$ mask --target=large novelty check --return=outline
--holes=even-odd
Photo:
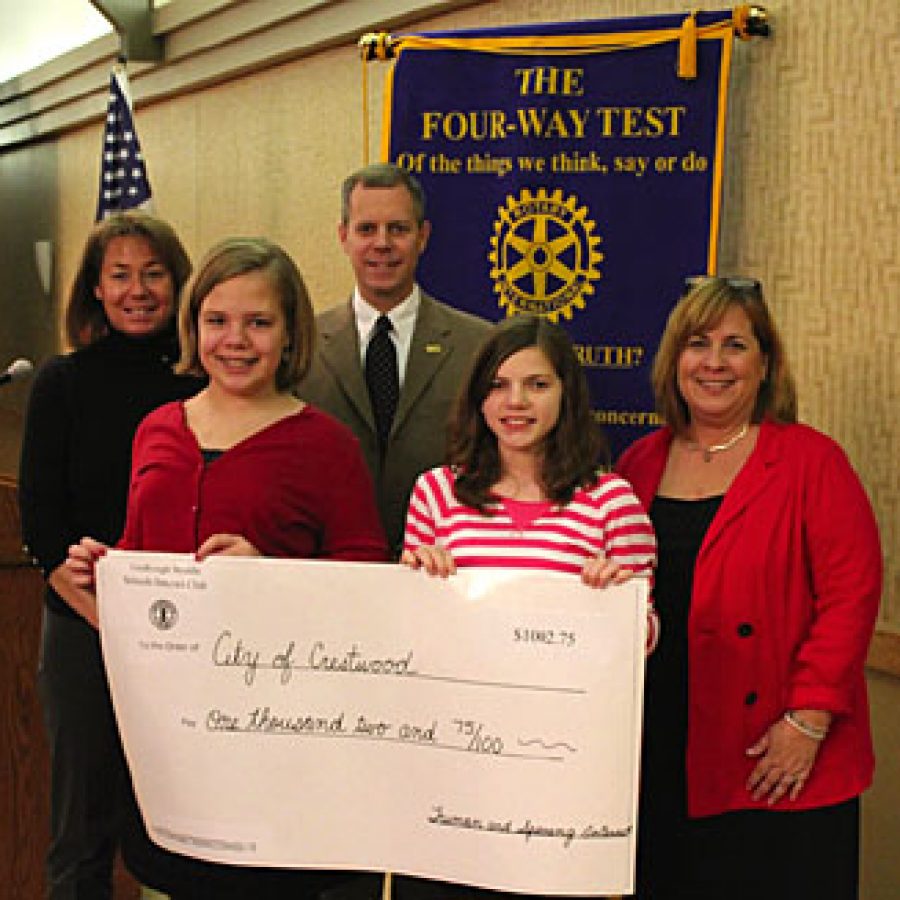
[[[646,585],[642,579],[605,591],[588,589],[573,577],[480,570],[441,580],[397,566],[215,557],[201,564],[184,555],[109,552],[98,567],[102,643],[115,707],[142,814],[154,841],[173,851],[231,864],[394,871],[500,889],[538,893],[595,894],[629,892],[633,881],[638,755],[644,655]]]

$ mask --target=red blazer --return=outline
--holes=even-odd
[[[835,716],[804,790],[796,801],[781,800],[775,809],[804,809],[833,804],[856,796],[871,783],[874,764],[863,666],[878,610],[882,581],[882,557],[876,523],[865,492],[841,448],[833,440],[806,426],[762,423],[756,446],[727,492],[703,542],[696,563],[688,630],[689,660],[687,774],[689,815],[704,816],[742,808],[768,808],[766,801],[754,802],[744,785],[755,763],[745,752],[787,708],[829,709]],[[625,452],[615,468],[633,484],[637,496],[649,510],[667,460],[673,432],[667,427],[642,439]]]

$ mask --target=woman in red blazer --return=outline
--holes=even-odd
[[[690,280],[686,294],[670,316],[652,371],[657,405],[668,426],[635,443],[621,458],[616,470],[630,480],[656,527],[659,549],[655,599],[663,630],[656,653],[648,659],[637,894],[639,898],[792,898],[853,898],[857,897],[859,794],[870,784],[874,765],[863,667],[881,595],[882,559],[876,524],[866,494],[842,450],[830,438],[796,422],[796,394],[779,336],[755,280],[706,277]]]

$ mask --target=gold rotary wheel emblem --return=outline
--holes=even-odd
[[[594,294],[594,283],[602,276],[597,265],[604,259],[598,248],[602,238],[594,235],[595,223],[587,217],[588,211],[573,195],[564,200],[561,189],[550,193],[542,188],[535,193],[523,188],[518,199],[508,195],[505,205],[499,207],[489,256],[492,267],[490,275],[501,306],[509,316],[519,313],[532,313],[556,322],[561,313],[568,320],[572,319],[574,308],[584,309],[586,296]]]

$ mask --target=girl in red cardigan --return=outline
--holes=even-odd
[[[201,265],[180,317],[181,371],[208,375],[208,386],[190,400],[161,407],[142,422],[135,437],[126,527],[118,546],[122,549],[194,553],[199,561],[216,554],[372,561],[387,560],[386,542],[379,522],[371,481],[356,440],[345,426],[294,396],[291,389],[308,368],[314,347],[314,317],[305,286],[291,258],[279,247],[263,239],[229,239],[212,250]],[[217,865],[162,850],[150,841],[136,813],[122,845],[126,864],[143,883],[177,898],[214,897],[218,900],[291,896],[310,900],[345,876],[338,872],[295,871]],[[94,563],[107,547],[89,537],[69,550],[68,567],[84,592],[92,590]]]

